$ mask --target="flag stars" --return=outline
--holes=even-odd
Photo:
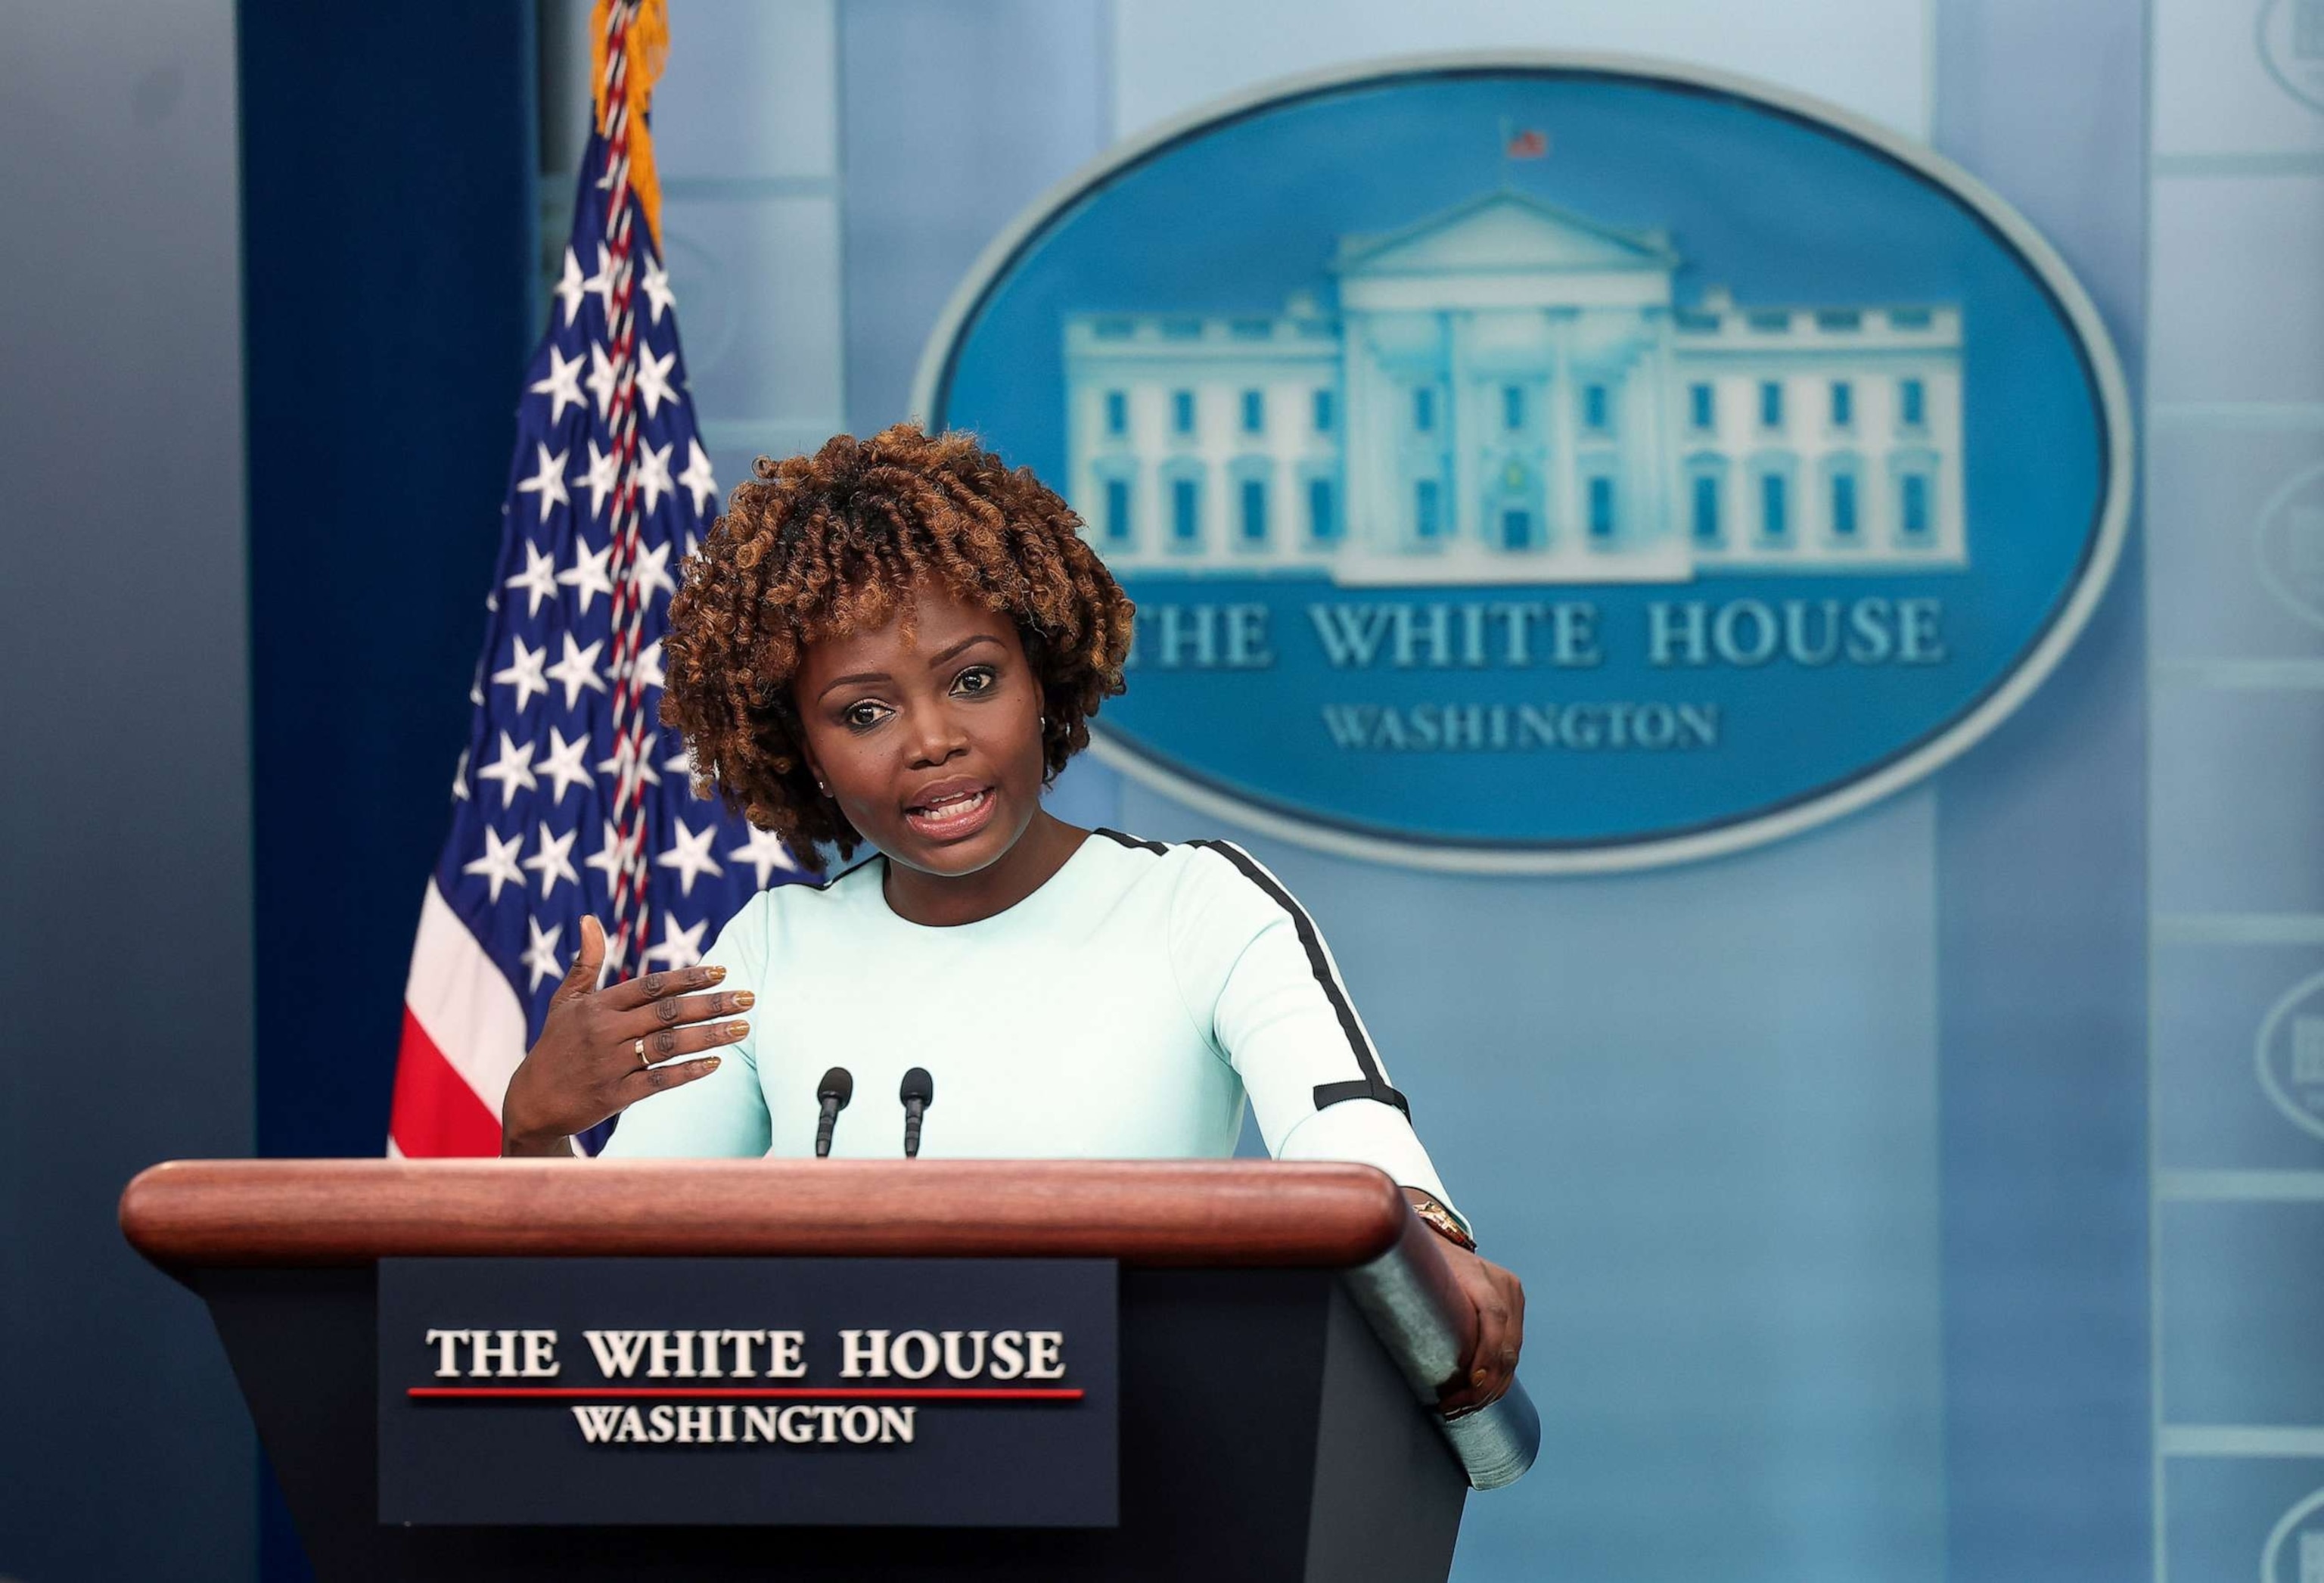
[[[514,708],[520,714],[525,708],[532,694],[538,692],[546,696],[549,685],[542,674],[548,648],[545,643],[539,649],[530,649],[521,635],[512,635],[512,657],[510,665],[493,673],[493,683],[514,687],[516,694]]]
[[[600,297],[602,316],[609,325],[613,318],[613,300],[617,285],[616,273],[608,247],[601,241],[597,245],[597,264],[595,272],[581,283],[584,291],[595,293]]]
[[[658,449],[641,443],[638,449],[636,476],[638,486],[645,495],[644,511],[650,514],[655,510],[662,495],[675,493],[669,468],[672,444],[665,444]]]
[[[775,832],[750,826],[745,844],[728,852],[727,858],[750,864],[755,869],[757,888],[766,889],[775,870],[793,871],[798,866]]]
[[[540,876],[541,894],[545,898],[552,894],[558,880],[569,881],[578,887],[579,878],[567,856],[577,836],[577,828],[560,838],[553,836],[548,823],[542,822],[540,827],[539,844],[535,855],[522,861],[521,867],[536,871]]]
[[[502,791],[503,810],[510,805],[517,790],[534,790],[538,782],[530,764],[536,744],[527,743],[519,747],[505,730],[499,734],[500,756],[493,764],[483,766],[476,771],[477,779],[499,782]]]
[[[575,562],[572,567],[555,575],[559,584],[576,588],[580,614],[587,615],[595,595],[604,594],[610,598],[613,591],[608,566],[613,547],[610,541],[605,548],[593,552],[589,551],[585,540],[576,535],[575,542]]]
[[[604,887],[610,893],[625,865],[627,854],[617,826],[612,820],[604,820],[603,825],[604,833],[599,850],[584,860],[584,866],[597,871],[603,875]]]
[[[556,597],[555,559],[553,553],[539,551],[529,539],[524,544],[527,566],[522,572],[506,580],[504,587],[523,589],[528,597],[527,619],[537,615],[542,599]]]
[[[699,875],[721,875],[724,870],[708,849],[719,829],[715,820],[697,833],[690,829],[682,818],[673,820],[677,831],[672,846],[655,858],[657,865],[678,871],[682,894],[689,896],[693,882]]]
[[[544,930],[538,918],[528,915],[526,921],[530,941],[520,959],[520,965],[530,971],[528,994],[537,991],[543,979],[561,977],[563,970],[557,960],[557,946],[563,929],[561,924]]]
[[[710,921],[706,916],[689,929],[681,929],[674,917],[664,912],[665,938],[660,943],[647,949],[642,958],[644,965],[650,966],[659,960],[673,970],[694,966],[701,960],[701,941]]]
[[[641,346],[637,361],[636,381],[639,396],[644,403],[647,417],[656,416],[660,403],[676,401],[676,393],[669,379],[678,356],[675,348],[657,359],[650,351]]]
[[[462,866],[463,874],[484,876],[489,885],[489,901],[496,905],[503,884],[513,883],[521,890],[526,883],[516,857],[523,844],[521,833],[503,842],[496,831],[487,825],[482,831],[485,846],[484,855]]]
[[[600,416],[608,415],[618,379],[617,370],[606,355],[603,345],[593,342],[590,347],[591,370],[586,382],[595,400]]]
[[[572,324],[582,297],[588,289],[582,276],[577,258],[569,245],[565,249],[561,278],[553,290],[562,303],[564,324],[568,327]]]
[[[667,569],[671,547],[667,542],[651,549],[640,547],[628,575],[641,604],[650,603],[656,591],[674,594],[677,586]]]
[[[606,685],[597,670],[597,657],[604,646],[603,639],[582,649],[569,632],[562,634],[564,652],[558,662],[545,669],[547,677],[562,684],[566,692],[565,708],[569,710],[575,707],[584,687],[604,693]],[[532,749],[529,745],[526,750],[528,756]]]
[[[625,735],[616,740],[613,755],[595,765],[597,772],[613,777],[617,786],[630,778],[632,764],[638,764],[636,778],[644,784],[660,785],[660,778],[650,759],[639,756],[637,740]]]
[[[692,498],[695,512],[697,516],[708,514],[708,506],[716,498],[717,489],[710,460],[698,438],[689,436],[687,466],[677,477],[676,482],[687,490]]]
[[[650,317],[653,323],[658,324],[665,312],[674,307],[675,298],[669,284],[669,275],[658,261],[649,255],[645,259],[641,285],[650,305]]]
[[[564,359],[555,341],[548,344],[549,370],[547,377],[529,386],[530,393],[548,394],[553,403],[549,421],[552,426],[559,423],[565,405],[586,406],[578,384],[584,360],[577,355],[569,361]]]
[[[537,441],[538,467],[535,475],[518,483],[519,492],[536,494],[540,521],[546,522],[554,505],[570,503],[563,475],[567,452],[551,453],[546,445]]]
[[[591,514],[593,519],[602,513],[605,497],[616,486],[620,455],[618,447],[610,451],[600,452],[593,438],[587,440],[590,460],[586,473],[576,477],[570,481],[588,489],[591,498]]]
[[[554,782],[553,803],[559,806],[567,790],[576,785],[586,787],[591,783],[591,772],[580,762],[589,745],[589,734],[586,729],[573,741],[567,742],[558,728],[551,726],[551,746],[548,755],[537,768],[539,774],[549,778]]]
[[[641,227],[634,237],[606,230],[601,208],[578,218],[573,237],[552,256],[549,327],[519,378],[518,423],[500,521],[501,581],[485,580],[486,633],[468,690],[475,720],[451,778],[453,837],[438,866],[455,904],[480,927],[480,944],[527,1004],[537,1008],[571,964],[565,942],[585,909],[608,920],[605,977],[696,967],[733,909],[752,893],[803,877],[799,860],[776,834],[687,797],[686,782],[699,768],[679,734],[660,725],[656,707],[668,685],[667,613],[724,499],[713,457],[696,426],[675,330],[674,277]],[[417,1153],[429,1138],[424,1117],[399,1116],[398,1140]],[[595,612],[598,597],[624,614],[617,632]],[[618,699],[622,729],[604,723]],[[595,847],[585,845],[591,822],[602,831]],[[614,339],[617,309],[629,333]],[[705,881],[698,912],[691,892]]]

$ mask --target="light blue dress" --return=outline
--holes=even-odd
[[[711,1077],[645,1099],[622,1115],[606,1157],[812,1156],[820,1076],[835,1065],[853,1073],[854,1097],[835,1128],[834,1157],[898,1158],[902,1153],[901,1077],[917,1065],[935,1078],[920,1152],[930,1158],[1173,1158],[1231,1156],[1248,1098],[1269,1152],[1278,1159],[1365,1162],[1452,1205],[1310,918],[1267,869],[1228,842],[1166,846],[1099,830],[1031,896],[992,918],[949,928],[913,924],[889,909],[876,857],[817,889],[798,884],[761,893],[730,921],[706,959],[727,967],[724,988],[756,991],[751,1032]]]

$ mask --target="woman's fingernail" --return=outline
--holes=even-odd
[[[727,969],[723,966],[713,965],[706,968],[706,981],[713,984],[720,982],[726,977]]]
[[[727,1025],[727,1036],[731,1039],[739,1040],[749,1033],[749,1023],[737,1021]]]
[[[1471,1383],[1474,1385],[1482,1385],[1488,1377],[1487,1373],[1483,1368],[1473,1370],[1471,1378]]]
[[[753,992],[746,990],[733,994],[733,999],[735,1009],[748,1009],[755,1004],[755,995]]]
[[[706,1060],[703,1069],[706,1072],[715,1071],[721,1064],[721,1058],[713,1056]]]

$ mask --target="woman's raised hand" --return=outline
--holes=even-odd
[[[604,933],[595,916],[584,916],[576,958],[553,996],[541,1034],[511,1080],[503,1104],[503,1155],[569,1153],[569,1139],[650,1095],[706,1077],[721,1064],[718,1056],[673,1060],[737,1041],[748,1034],[748,1023],[723,1020],[752,1006],[751,991],[705,993],[724,978],[722,967],[694,967],[596,986],[604,955]]]

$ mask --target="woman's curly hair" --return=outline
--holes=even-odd
[[[1089,741],[1087,717],[1120,691],[1132,634],[1133,605],[1079,533],[1080,519],[1027,468],[1010,469],[968,432],[928,433],[902,422],[863,440],[838,435],[811,457],[759,460],[687,568],[670,608],[661,717],[687,738],[696,795],[717,793],[752,824],[779,833],[804,867],[821,873],[820,843],[849,856],[862,838],[831,800],[819,793],[802,751],[803,729],[789,689],[809,643],[881,627],[893,615],[912,620],[913,585],[925,579],[1013,619],[1043,694],[1045,774],[1052,778]]]

